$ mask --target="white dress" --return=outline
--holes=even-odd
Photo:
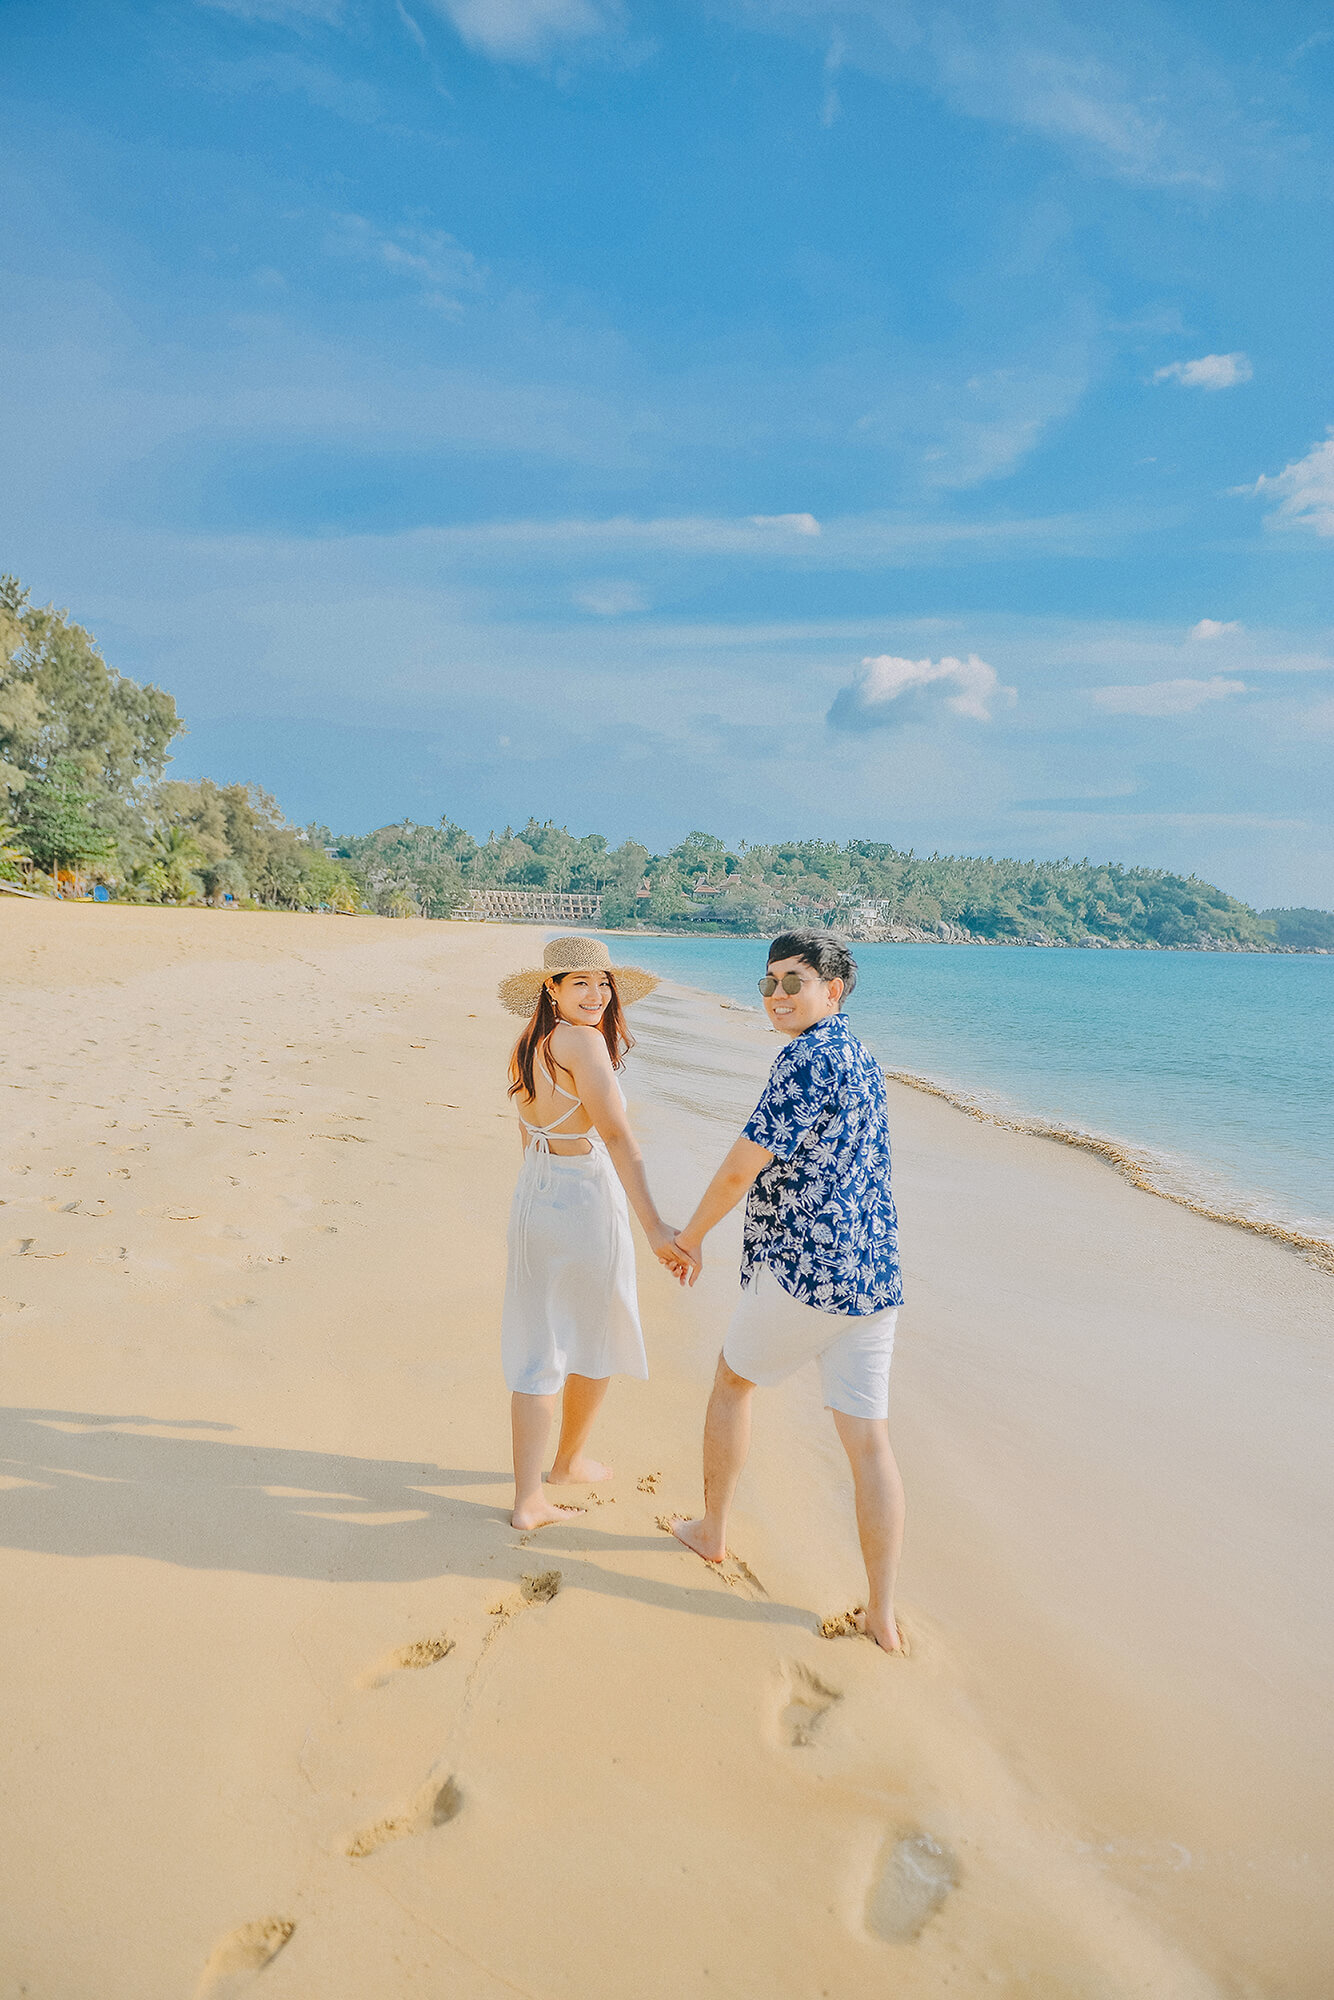
[[[521,1120],[530,1135],[513,1200],[508,1233],[508,1268],[502,1320],[502,1361],[508,1389],[536,1396],[559,1393],[571,1372],[597,1379],[616,1373],[647,1380],[648,1368],[637,1304],[634,1256],[626,1197],[602,1141],[589,1132],[590,1152],[581,1156],[552,1155],[547,1137],[574,1114],[580,1099],[554,1085],[571,1103],[569,1111],[542,1128]]]

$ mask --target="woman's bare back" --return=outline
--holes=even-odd
[[[554,1084],[544,1061],[540,1060],[534,1066],[535,1095],[531,1100],[519,1099],[520,1114],[528,1127],[547,1128],[547,1142],[553,1154],[585,1154],[591,1149],[587,1135],[593,1130],[592,1122],[578,1095],[573,1074],[562,1062],[562,1055],[570,1056],[572,1038],[597,1035],[597,1030],[560,1021],[554,1030],[548,1045],[556,1078]],[[524,1130],[525,1147],[530,1142],[531,1134]]]

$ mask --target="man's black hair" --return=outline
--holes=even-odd
[[[853,991],[857,978],[857,965],[845,943],[831,933],[809,929],[784,933],[776,938],[769,947],[767,962],[771,964],[794,957],[811,968],[824,980],[841,979],[844,983],[844,998]]]

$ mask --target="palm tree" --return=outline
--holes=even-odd
[[[203,884],[195,869],[207,858],[191,830],[181,825],[158,826],[154,833],[150,861],[162,870],[163,898],[176,902],[189,901],[203,894]]]

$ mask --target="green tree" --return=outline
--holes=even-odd
[[[79,767],[70,760],[57,760],[42,774],[27,777],[19,802],[19,829],[36,864],[53,876],[60,870],[79,870],[92,863],[108,860],[115,850],[115,841],[93,817],[91,796],[82,781]]]
[[[602,885],[602,916],[604,924],[612,928],[621,928],[638,920],[641,907],[638,893],[649,858],[648,850],[638,842],[627,841],[607,855],[605,875]]]
[[[409,821],[364,836],[325,843],[359,884],[372,905],[383,914],[387,900],[398,895],[412,904],[413,912],[435,917],[449,917],[466,899],[469,892],[464,872],[477,852],[477,843],[445,816],[437,826],[419,826]]]
[[[6,801],[22,790],[40,731],[41,706],[36,693],[17,662],[25,643],[25,632],[18,612],[25,600],[16,579],[5,575],[0,578],[0,802]]]
[[[35,730],[27,735],[22,768],[41,770],[56,760],[77,762],[94,794],[124,792],[161,774],[171,742],[183,727],[170,694],[154,686],[137,684],[106,665],[90,633],[54,607],[36,608],[16,577],[0,577],[0,606],[19,629],[19,643],[10,655],[11,669],[40,705]]]
[[[654,925],[669,924],[697,914],[697,910],[686,890],[675,862],[671,860],[662,860],[650,864],[649,875],[650,893],[645,910],[646,919]]]
[[[1289,907],[1266,910],[1260,913],[1261,921],[1270,926],[1278,944],[1288,949],[1334,951],[1334,913],[1314,908]]]
[[[202,846],[188,827],[178,824],[159,827],[155,832],[149,858],[150,864],[160,870],[163,899],[179,904],[199,900],[205,887],[197,870],[205,858]]]
[[[19,881],[24,871],[22,864],[31,862],[32,857],[17,828],[0,816],[0,880]]]
[[[145,851],[150,835],[145,811],[147,789],[162,772],[171,742],[182,727],[171,696],[155,686],[139,684],[114,671],[104,661],[91,635],[60,609],[36,607],[15,576],[0,576],[0,795],[12,798],[59,767],[78,776],[90,819],[112,838],[126,868]]]

